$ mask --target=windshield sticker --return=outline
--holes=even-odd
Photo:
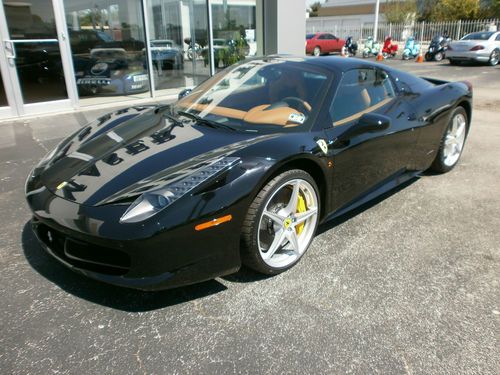
[[[303,124],[305,120],[305,116],[303,114],[291,113],[289,116],[288,121],[296,123]]]

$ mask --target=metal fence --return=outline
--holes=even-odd
[[[436,34],[440,34],[447,33],[451,38],[456,40],[471,32],[494,30],[500,30],[500,19],[485,19],[481,20],[472,20],[444,22],[416,22],[407,24],[403,23],[394,24],[392,23],[379,23],[376,40],[383,41],[387,35],[391,35],[394,41],[405,41],[409,36],[413,36],[423,43],[429,43]],[[373,23],[345,23],[336,17],[315,17],[306,19],[306,33],[325,32],[329,32],[341,38],[351,36],[356,40],[364,40],[369,36],[373,36],[374,31],[374,27]]]

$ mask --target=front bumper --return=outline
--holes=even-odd
[[[84,206],[68,201],[49,192],[45,189],[38,193],[27,196],[28,202],[34,214],[32,221],[32,228],[42,247],[51,255],[70,269],[93,279],[119,286],[143,290],[159,290],[191,284],[236,272],[241,266],[239,250],[240,216],[231,208],[234,217],[233,221],[202,231],[195,231],[194,226],[208,219],[198,219],[164,230],[140,223],[135,228],[125,224],[121,229],[116,217],[121,209],[115,206],[95,207]],[[230,207],[218,213],[222,216],[230,213]]]
[[[446,50],[446,58],[455,60],[460,61],[468,61],[485,62],[489,62],[490,54],[484,50],[476,51],[464,51]]]

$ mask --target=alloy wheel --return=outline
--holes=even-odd
[[[443,157],[443,161],[445,165],[450,167],[454,165],[458,160],[462,151],[464,145],[466,133],[466,129],[467,125],[466,120],[463,114],[459,113],[454,116],[451,126],[448,129],[445,138],[444,142]]]
[[[490,65],[495,66],[497,65],[500,57],[500,52],[498,50],[494,50],[491,55],[490,58]]]
[[[269,198],[266,202],[260,218],[257,234],[257,240],[260,257],[269,266],[276,268],[285,268],[296,262],[306,251],[314,235],[319,211],[318,204],[319,200],[316,191],[310,183],[303,179],[293,179],[282,184]]]

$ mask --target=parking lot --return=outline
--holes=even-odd
[[[23,196],[24,180],[32,166],[62,137],[95,116],[96,112],[0,123],[0,225],[0,374],[98,373],[103,374],[267,373],[448,374],[496,374],[500,373],[500,178],[500,66],[450,66],[445,63],[418,63],[393,60],[384,63],[424,76],[448,80],[470,80],[474,86],[474,106],[471,132],[459,165],[446,175],[426,174],[352,213],[321,226],[309,252],[295,268],[276,277],[268,278],[243,270],[234,275],[187,287],[155,293],[146,293],[105,285],[72,273],[42,251],[29,228],[30,213]]]

